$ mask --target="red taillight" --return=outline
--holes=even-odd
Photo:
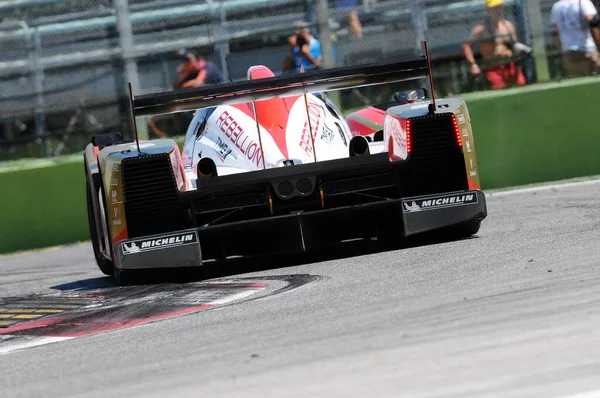
[[[452,117],[455,133],[458,145],[461,147],[462,147],[462,138],[459,126],[457,120],[456,116],[453,112]]]
[[[407,153],[411,153],[411,127],[412,121],[409,119],[407,119],[406,122],[406,135],[407,149]]]

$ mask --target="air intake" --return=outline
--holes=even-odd
[[[147,155],[124,159],[122,163],[122,179],[127,227],[129,237],[136,237],[173,231],[187,228],[184,209],[179,200],[175,178],[173,173],[169,155],[165,154]]]

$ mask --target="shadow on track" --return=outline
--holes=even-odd
[[[405,239],[396,239],[392,241],[380,242],[374,239],[359,239],[326,246],[310,252],[246,257],[236,257],[228,258],[225,262],[207,261],[202,267],[185,269],[165,269],[144,271],[144,273],[136,276],[136,285],[149,285],[167,283],[183,284],[240,275],[246,273],[278,269],[283,270],[290,267],[314,263],[324,262],[412,248],[452,242],[464,239],[477,239],[476,235],[467,238],[440,232],[436,233],[426,234]],[[54,289],[63,291],[76,290],[89,290],[101,288],[116,287],[115,281],[110,277],[90,278],[50,287]]]

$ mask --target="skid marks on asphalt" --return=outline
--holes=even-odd
[[[0,298],[0,354],[5,354],[19,350],[80,337],[144,324],[210,309],[280,294],[320,279],[320,277],[306,274],[250,278],[233,278],[204,282],[181,284],[169,284],[123,287],[98,287],[87,289],[84,284],[75,285],[75,289],[54,293],[21,297]]]

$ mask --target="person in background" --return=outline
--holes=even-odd
[[[207,61],[193,52],[188,50],[180,50],[179,55],[184,62],[177,68],[178,75],[173,86],[174,89],[180,89],[201,86],[207,84],[220,84],[226,82],[222,73],[216,65],[212,62]]]
[[[463,54],[470,67],[471,74],[476,76],[484,74],[489,84],[491,89],[501,89],[515,85],[526,85],[526,80],[522,68],[513,61],[513,55],[525,56],[532,50],[518,42],[515,26],[503,17],[503,0],[486,0],[486,7],[488,14],[488,19],[482,24],[475,27],[472,31],[467,41],[463,46]],[[480,51],[482,58],[482,65],[478,64],[474,58],[473,47],[474,42],[479,43]]]
[[[358,0],[335,0],[335,7],[338,11],[342,12],[344,18],[344,22],[348,28],[350,35],[356,39],[361,39],[363,34],[362,30],[362,26],[356,9],[358,5]]]
[[[553,26],[552,36],[555,45],[562,53],[563,63],[567,76],[589,75],[600,72],[600,56],[598,50],[600,46],[600,19],[593,3],[589,0],[559,0],[553,4],[551,12],[551,22]]]
[[[320,69],[322,57],[320,42],[314,37],[310,33],[308,28],[301,28],[293,35],[288,38],[288,43],[290,47],[290,53],[286,58],[284,62],[284,71],[294,71],[299,72],[303,69],[307,71],[311,70]]]

